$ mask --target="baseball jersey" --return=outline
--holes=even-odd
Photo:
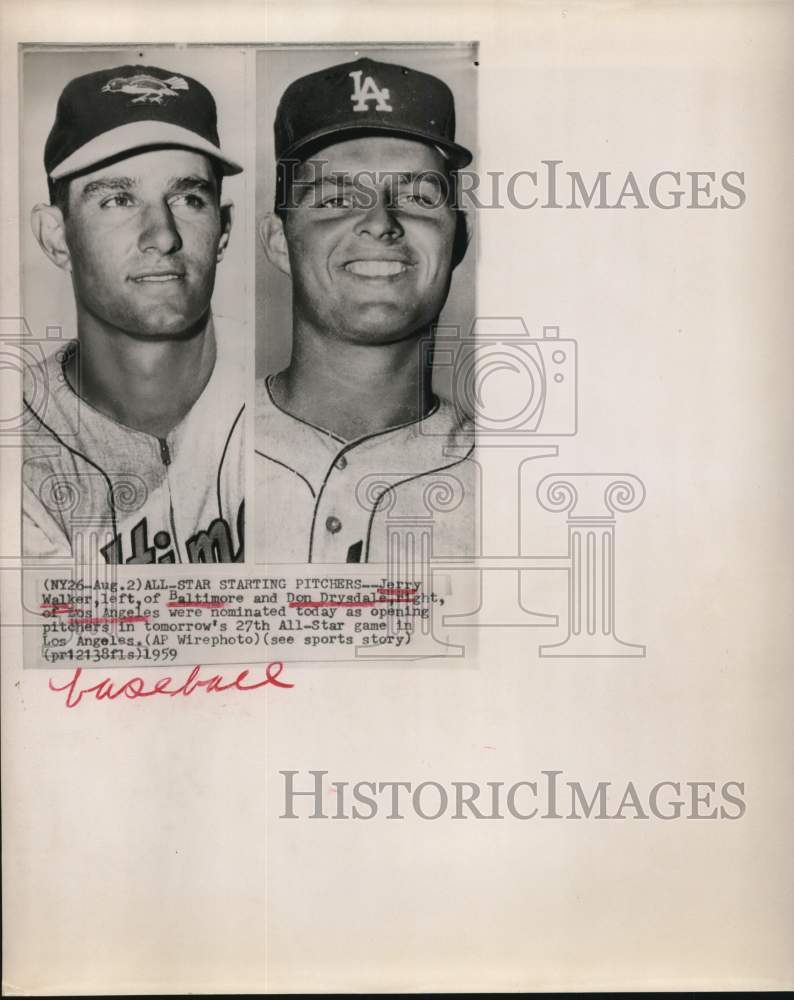
[[[27,415],[23,469],[23,551],[26,556],[88,557],[87,545],[99,553],[95,558],[112,564],[241,562],[244,558],[244,450],[245,342],[241,325],[216,318],[214,322],[217,350],[214,368],[205,388],[186,416],[163,438],[124,426],[81,400],[67,382],[63,366],[77,343],[73,341],[25,374],[25,403]]]
[[[256,384],[256,502],[255,557],[258,562],[387,563],[395,531],[432,539],[432,553],[437,556],[474,556],[476,540],[476,466],[473,460],[473,427],[471,421],[460,416],[449,402],[437,398],[425,418],[348,441],[286,413],[275,404],[268,380]]]

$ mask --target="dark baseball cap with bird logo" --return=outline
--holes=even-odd
[[[86,74],[71,80],[64,89],[58,102],[55,120],[45,146],[44,163],[48,178],[54,180],[84,171],[105,161],[148,148],[177,147],[201,152],[216,160],[224,174],[241,173],[242,167],[223,152],[219,141],[215,100],[207,88],[191,77],[155,67],[126,65]]]
[[[307,75],[293,82],[285,91],[278,106],[274,127],[276,161],[302,161],[325,146],[363,135],[397,136],[424,142],[437,148],[454,169],[465,167],[472,159],[471,151],[455,142],[455,108],[453,95],[448,85],[435,76],[399,65],[362,58]]]

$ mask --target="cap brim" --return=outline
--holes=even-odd
[[[53,169],[49,176],[54,180],[85,170],[94,165],[125,153],[132,153],[138,149],[154,146],[173,146],[195,150],[213,158],[219,162],[225,176],[240,173],[244,168],[223,153],[221,149],[191,130],[167,122],[155,121],[142,121],[124,124],[101,134],[82,146]]]
[[[397,136],[412,139],[434,147],[451,163],[453,169],[459,169],[468,165],[474,157],[468,149],[454,142],[421,131],[408,128],[368,123],[360,125],[345,125],[344,127],[319,129],[287,148],[281,155],[280,160],[303,159],[329,145],[365,135],[380,136]]]

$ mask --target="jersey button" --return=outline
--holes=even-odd
[[[346,457],[343,455],[336,460],[335,465],[338,470],[344,470],[347,466],[348,463]]]
[[[330,533],[335,534],[341,530],[342,524],[338,518],[334,516],[329,516],[326,521],[326,528]]]

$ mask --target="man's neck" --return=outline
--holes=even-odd
[[[78,351],[67,360],[66,376],[71,386],[87,403],[114,420],[136,430],[163,438],[186,416],[204,389],[213,371],[216,355],[216,340],[210,311],[187,336],[158,339],[134,338],[120,331],[110,331],[78,316]]]
[[[328,338],[295,336],[290,365],[271,382],[271,390],[276,403],[292,415],[329,431],[347,441],[421,419],[432,408],[431,370],[419,339],[375,346],[352,344]]]

